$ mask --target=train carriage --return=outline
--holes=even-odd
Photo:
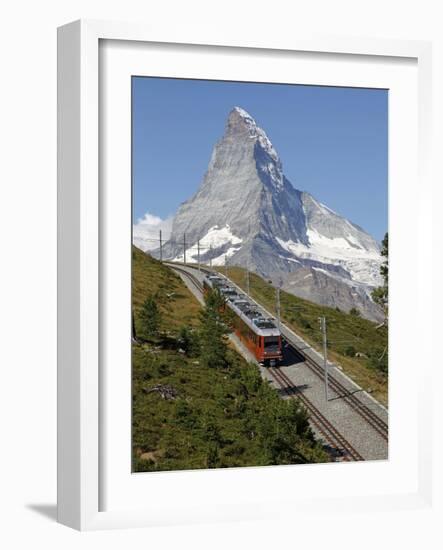
[[[254,356],[259,363],[272,366],[282,360],[282,344],[280,332],[273,319],[264,317],[256,305],[249,300],[245,295],[241,294],[223,277],[216,275],[208,275],[204,281],[204,287],[205,291],[212,289],[218,289],[225,298],[225,304],[234,314],[234,330],[236,334],[243,343]]]

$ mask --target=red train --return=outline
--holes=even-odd
[[[241,294],[231,285],[227,279],[217,275],[210,275],[204,278],[204,290],[217,288],[226,300],[226,305],[231,309],[234,314],[234,329],[236,334],[243,343],[255,357],[260,364],[273,366],[282,359],[282,344],[281,335],[273,319],[267,318],[262,314],[255,304],[250,301],[245,295]]]

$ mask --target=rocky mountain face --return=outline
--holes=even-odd
[[[248,113],[237,106],[229,114],[224,135],[214,148],[207,171],[196,194],[180,206],[173,220],[171,237],[163,249],[163,257],[183,261],[185,241],[187,262],[196,262],[200,250],[200,261],[214,265],[239,265],[250,269],[280,285],[285,290],[318,303],[346,310],[356,307],[365,317],[377,320],[383,316],[370,297],[370,290],[381,283],[379,272],[381,260],[378,243],[361,228],[334,212],[307,193],[295,189],[284,175],[280,158],[266,134]]]

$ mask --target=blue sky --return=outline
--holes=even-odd
[[[266,132],[281,158],[285,175],[297,189],[307,191],[326,205],[359,225],[380,241],[387,229],[388,117],[388,92],[384,90],[250,83],[133,77],[133,218],[135,222],[147,213],[164,219],[174,214],[180,204],[194,194],[200,184],[207,167],[214,144],[222,136],[226,119],[230,110],[237,105],[249,112]]]

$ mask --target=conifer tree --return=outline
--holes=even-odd
[[[385,259],[380,268],[380,273],[383,278],[383,285],[373,290],[372,295],[374,302],[381,306],[385,314],[386,318],[385,324],[388,316],[388,275],[389,271],[388,252],[388,233],[386,233],[383,239],[382,244],[381,254]]]
[[[223,309],[225,305],[224,298],[218,290],[211,290],[205,297],[205,307],[201,314],[200,321],[200,355],[202,363],[207,366],[213,368],[224,368],[227,364],[227,347],[226,336],[228,332],[228,328],[223,317]]]
[[[156,303],[156,302],[152,296],[149,296],[142,305],[139,315],[140,323],[141,327],[140,334],[144,340],[150,340],[158,336],[159,328],[161,320],[161,314]]]
[[[385,319],[377,328],[386,327],[388,323],[388,288],[389,272],[388,249],[388,233],[386,233],[382,243],[381,254],[385,259],[380,268],[380,273],[383,278],[383,285],[373,290],[372,295],[374,302],[381,306],[385,315]],[[374,367],[384,373],[388,373],[388,356],[387,358],[388,345],[386,345],[381,354],[376,358],[372,356],[371,361]]]

